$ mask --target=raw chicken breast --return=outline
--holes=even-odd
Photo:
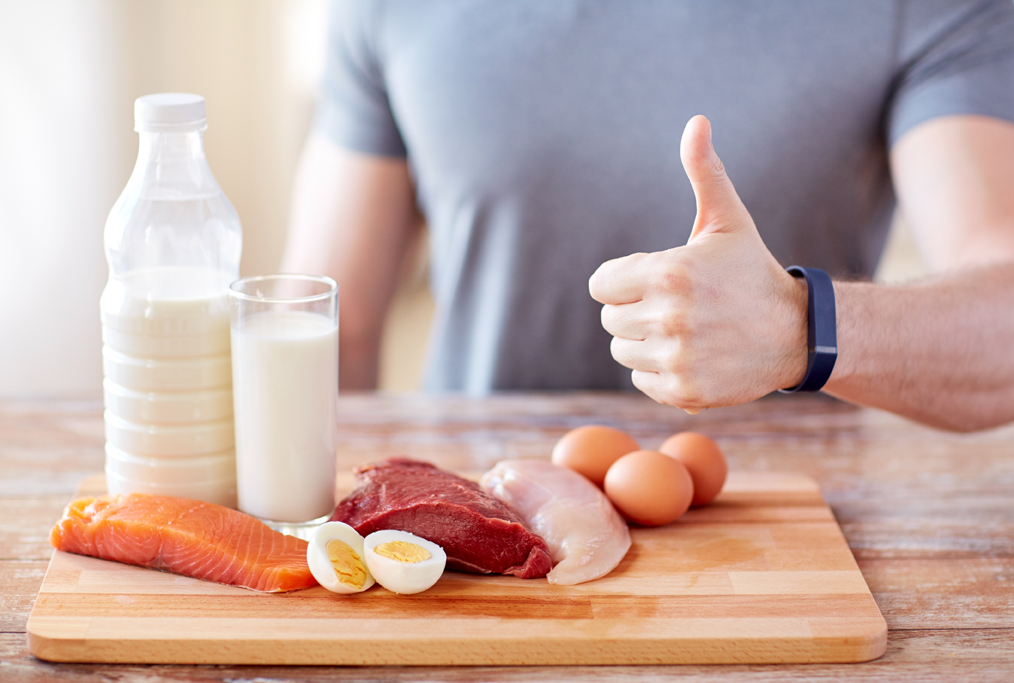
[[[555,566],[546,577],[551,584],[572,585],[597,579],[609,573],[619,564],[631,545],[628,527],[601,490],[580,474],[545,461],[535,460],[507,460],[499,463],[481,478],[480,485],[490,493],[515,508],[527,522],[531,529],[546,541]]]

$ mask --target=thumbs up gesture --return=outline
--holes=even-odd
[[[687,245],[660,252],[632,254],[600,265],[589,281],[590,296],[602,304],[602,326],[612,335],[611,352],[616,361],[631,369],[634,386],[657,401],[695,412],[705,408],[732,405],[753,400],[780,388],[793,386],[803,379],[807,358],[807,295],[805,283],[787,274],[767,249],[712,145],[710,121],[697,115],[688,122],[681,141],[681,159],[696,196],[697,216]]]

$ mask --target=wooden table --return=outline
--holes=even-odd
[[[506,457],[546,457],[556,439],[569,428],[593,421],[628,429],[647,448],[674,432],[692,428],[717,438],[737,471],[795,471],[815,477],[832,507],[890,629],[887,653],[875,662],[851,665],[505,668],[331,668],[56,665],[36,660],[26,651],[25,624],[50,557],[49,530],[81,479],[101,470],[103,461],[101,404],[92,402],[44,401],[0,402],[0,681],[18,681],[182,681],[269,680],[522,681],[567,680],[650,681],[681,677],[691,680],[869,680],[1014,681],[1014,427],[970,436],[939,433],[876,411],[858,409],[820,397],[776,397],[736,408],[709,411],[693,417],[630,394],[513,394],[482,399],[412,396],[354,395],[341,398],[341,468],[383,455],[403,454],[432,460],[451,469],[480,469]]]

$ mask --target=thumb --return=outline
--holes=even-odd
[[[750,224],[749,216],[712,145],[711,125],[708,119],[701,115],[695,115],[687,124],[681,140],[680,153],[682,162],[695,194],[697,206],[697,216],[688,243],[700,234],[710,232],[727,232],[735,229],[742,224],[744,215]]]

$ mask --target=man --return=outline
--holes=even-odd
[[[553,2],[444,2],[336,3],[323,103],[297,179],[291,228],[283,269],[331,273],[342,288],[341,378],[348,389],[376,386],[378,341],[401,261],[423,214],[430,226],[436,315],[426,382],[429,390],[638,388],[657,400],[693,411],[744,402],[799,383],[807,369],[807,286],[784,270],[790,263],[827,270],[836,279],[838,358],[824,391],[948,429],[969,430],[1014,421],[1014,6],[1008,1],[661,3]],[[849,282],[873,273],[894,204],[893,191],[935,277],[904,288]],[[711,147],[712,123],[725,166]]]

